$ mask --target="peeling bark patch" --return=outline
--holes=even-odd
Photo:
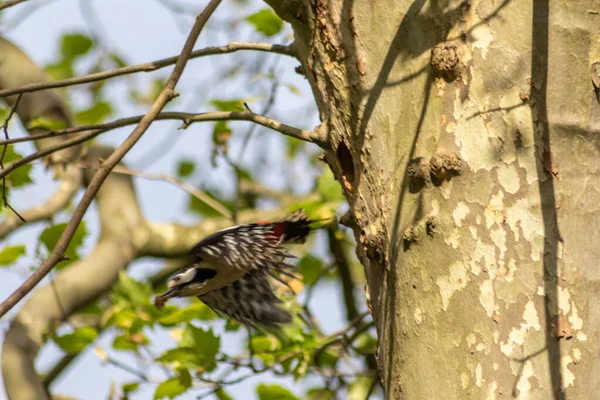
[[[440,290],[440,294],[442,298],[443,310],[446,311],[448,307],[450,300],[454,293],[461,290],[467,286],[467,268],[460,262],[455,262],[450,267],[449,275],[444,277],[439,277],[436,282]]]
[[[562,386],[563,390],[570,386],[574,386],[575,376],[572,371],[568,369],[569,364],[573,363],[573,359],[570,355],[566,355],[561,358],[561,364]]]
[[[495,298],[493,282],[491,279],[482,282],[480,286],[480,294],[479,298],[480,302],[486,311],[488,317],[492,317],[495,309]]]
[[[462,227],[462,222],[468,214],[469,214],[470,210],[467,205],[463,202],[460,202],[457,206],[453,213],[453,216],[455,223],[458,227]]]
[[[349,192],[352,192],[355,175],[355,168],[353,159],[352,155],[350,151],[344,142],[341,142],[338,147],[336,154],[338,163],[341,169],[343,182],[344,185]]]
[[[534,376],[533,364],[531,360],[527,360],[524,365],[521,376],[516,386],[516,390],[518,390],[518,396],[515,396],[517,399],[522,400],[528,399],[530,396],[531,384],[529,383],[529,379]]]

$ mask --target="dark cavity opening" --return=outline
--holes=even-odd
[[[355,168],[353,159],[352,155],[350,151],[343,141],[341,142],[338,147],[336,154],[338,163],[341,168],[342,172],[343,183],[347,190],[352,192],[355,176]]]

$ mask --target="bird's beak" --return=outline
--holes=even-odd
[[[154,304],[158,309],[162,309],[165,303],[171,298],[176,297],[179,291],[179,289],[175,286],[170,289],[164,293],[160,295],[157,295],[154,300]]]

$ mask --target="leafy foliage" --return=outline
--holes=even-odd
[[[80,352],[97,338],[98,334],[96,329],[92,327],[82,327],[75,330],[74,332],[54,338],[54,340],[59,347],[68,354],[76,354]]]
[[[70,259],[60,265],[63,267],[69,263],[78,260],[80,256],[77,249],[82,245],[84,240],[88,233],[86,229],[85,220],[78,227],[64,254]],[[41,234],[39,238],[40,242],[44,245],[48,252],[52,252],[57,244],[59,239],[67,225],[67,223],[62,223],[47,227]]]
[[[283,21],[270,9],[263,9],[254,14],[250,15],[245,19],[253,25],[254,25],[255,29],[266,36],[274,36],[282,30],[283,26]]]
[[[26,253],[26,245],[16,245],[14,246],[10,246],[6,247],[0,251],[0,266],[9,266],[15,263],[20,257]]]

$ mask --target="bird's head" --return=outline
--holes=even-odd
[[[206,268],[201,268],[196,264],[177,273],[170,278],[167,285],[169,289],[163,294],[156,296],[154,303],[159,309],[170,299],[176,297],[189,297],[201,294],[201,290],[206,285],[208,281],[216,276],[216,272],[214,269]]]

